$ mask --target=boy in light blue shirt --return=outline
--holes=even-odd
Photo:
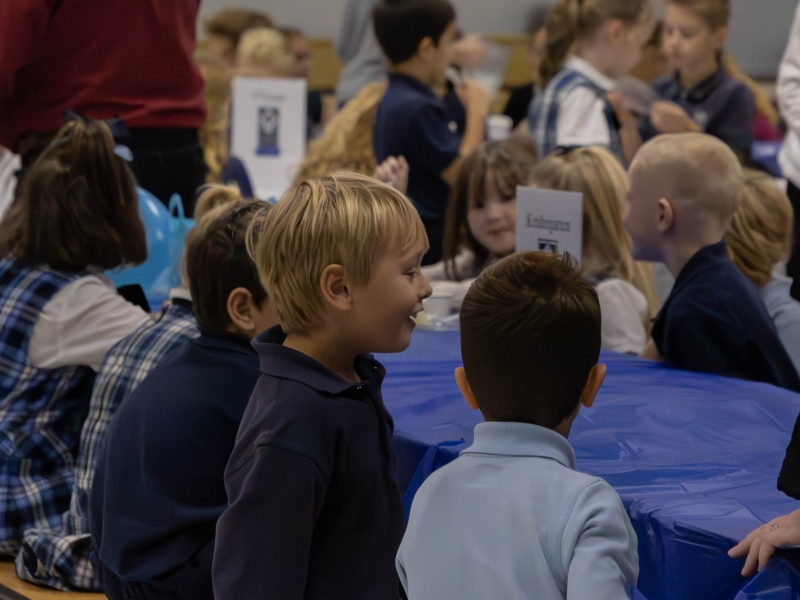
[[[604,379],[607,367],[599,363],[601,316],[597,295],[592,285],[580,277],[571,259],[535,252],[514,255],[485,270],[470,288],[461,311],[461,342],[464,367],[456,370],[457,383],[469,406],[482,411],[485,421],[475,427],[474,442],[457,460],[434,473],[418,490],[396,562],[402,584],[412,600],[535,598],[539,600],[615,600],[629,598],[638,576],[637,539],[618,495],[604,480],[574,471],[575,453],[566,438],[581,406],[590,407]]]

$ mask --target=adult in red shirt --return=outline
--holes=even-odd
[[[24,164],[34,159],[62,123],[65,108],[96,119],[120,117],[130,130],[130,138],[120,141],[131,148],[134,157],[132,166],[140,185],[166,203],[176,191],[190,205],[196,188],[204,182],[206,170],[197,132],[205,120],[202,77],[192,57],[195,46],[195,29],[200,0],[14,0],[0,2],[0,143],[22,155]]]

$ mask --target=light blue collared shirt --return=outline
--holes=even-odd
[[[784,276],[773,276],[772,280],[759,290],[765,305],[778,333],[780,339],[795,367],[800,374],[800,302],[791,297],[790,290],[794,279]]]
[[[473,445],[462,452],[459,458],[430,476],[415,496],[407,529],[397,557],[398,574],[410,600],[503,600],[534,597],[538,600],[619,600],[629,598],[638,576],[637,539],[618,494],[604,480],[574,471],[575,455],[570,443],[561,435],[544,427],[515,422],[487,422],[476,425]]]

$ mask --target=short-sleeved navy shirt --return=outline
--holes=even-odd
[[[717,138],[729,145],[732,149],[741,151],[748,155],[754,140],[755,102],[752,92],[742,83],[732,78],[724,68],[720,67],[715,73],[690,90],[684,90],[681,86],[679,73],[673,77],[660,79],[653,84],[656,91],[662,99],[674,102],[681,106],[704,132]],[[644,141],[648,140],[659,134],[646,117],[642,122],[640,129]]]
[[[800,377],[778,337],[776,330],[755,286],[737,269],[728,256],[725,241],[703,248],[692,257],[679,274],[671,293],[653,324],[652,337],[661,355],[669,362],[683,369],[706,372],[731,377],[764,382],[795,391],[800,391]]]
[[[379,163],[391,156],[404,156],[410,165],[407,194],[423,218],[431,220],[444,220],[450,191],[449,185],[441,178],[441,173],[459,157],[461,140],[458,120],[454,117],[452,108],[435,94],[431,88],[415,78],[400,74],[390,74],[387,91],[378,108],[374,133],[374,150],[376,159]]]

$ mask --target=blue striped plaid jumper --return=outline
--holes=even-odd
[[[43,308],[56,293],[86,273],[66,274],[43,268],[29,268],[15,260],[3,259],[0,263],[0,554],[12,555],[17,553],[25,530],[32,527],[51,527],[59,523],[61,513],[68,508],[72,489],[75,460],[81,430],[88,406],[94,372],[88,366],[72,366],[54,369],[41,369],[32,365],[28,358],[28,349],[35,325]]]
[[[69,509],[60,516],[57,525],[49,528],[30,529],[25,532],[22,550],[16,559],[16,570],[19,577],[29,581],[63,590],[82,589],[101,591],[101,587],[90,560],[90,524],[89,501],[96,465],[104,438],[117,410],[162,358],[185,341],[199,335],[189,303],[183,304],[179,299],[162,311],[155,320],[144,324],[109,350],[97,377],[92,394],[89,412],[83,427],[75,472],[75,482]]]
[[[537,147],[540,158],[552,153],[558,147],[557,138],[557,127],[561,106],[571,91],[581,87],[589,88],[600,98],[604,101],[605,109],[604,113],[609,126],[610,140],[609,150],[617,156],[624,165],[626,163],[618,130],[619,126],[615,113],[606,98],[606,92],[584,75],[571,69],[562,68],[543,90],[536,94],[529,109],[528,120],[529,131]]]

